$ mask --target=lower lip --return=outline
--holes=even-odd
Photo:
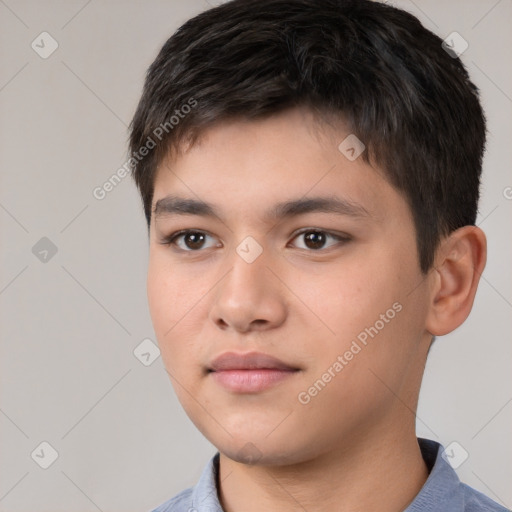
[[[221,385],[231,391],[241,393],[254,393],[262,391],[271,387],[294,375],[298,371],[292,370],[264,369],[255,369],[251,370],[227,370],[211,372],[212,378]]]

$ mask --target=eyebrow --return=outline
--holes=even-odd
[[[367,209],[360,204],[345,199],[341,199],[335,196],[325,197],[301,198],[278,203],[269,209],[264,216],[270,221],[287,218],[309,213],[317,212],[330,213],[359,218],[365,218],[371,216]],[[184,198],[172,195],[169,195],[158,200],[155,204],[153,211],[155,219],[165,216],[178,215],[193,215],[214,218],[222,218],[220,211],[212,204],[196,199]]]

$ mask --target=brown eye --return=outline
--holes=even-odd
[[[201,248],[204,243],[206,237],[204,233],[196,232],[191,232],[183,235],[183,240],[186,247],[193,250]]]
[[[174,246],[183,251],[188,252],[198,252],[202,249],[221,246],[221,244],[215,241],[214,237],[202,231],[186,230],[172,234],[161,242],[163,245]],[[209,238],[212,241],[207,242]]]
[[[315,251],[319,251],[323,249],[327,249],[336,245],[341,245],[349,241],[351,237],[338,235],[324,231],[310,228],[299,233],[294,239],[303,240],[302,246],[298,245],[299,248],[303,249],[307,249]],[[328,243],[330,239],[332,242]]]
[[[305,245],[311,249],[320,249],[325,245],[326,237],[324,233],[316,231],[309,232],[303,233],[304,237]]]

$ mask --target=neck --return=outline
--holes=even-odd
[[[420,491],[428,476],[428,470],[422,457],[415,433],[413,421],[407,427],[360,433],[350,440],[349,447],[333,450],[301,463],[287,466],[248,466],[234,461],[221,454],[219,461],[219,497],[225,512],[257,512],[264,510],[296,511],[298,507],[307,510],[318,510],[320,503],[322,512],[352,512],[364,510],[378,510],[382,512],[394,512],[405,509]]]

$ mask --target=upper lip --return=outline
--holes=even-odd
[[[232,352],[225,352],[212,361],[208,369],[212,371],[241,370],[262,369],[295,370],[299,368],[293,367],[274,357],[263,353],[253,352],[243,354]]]

